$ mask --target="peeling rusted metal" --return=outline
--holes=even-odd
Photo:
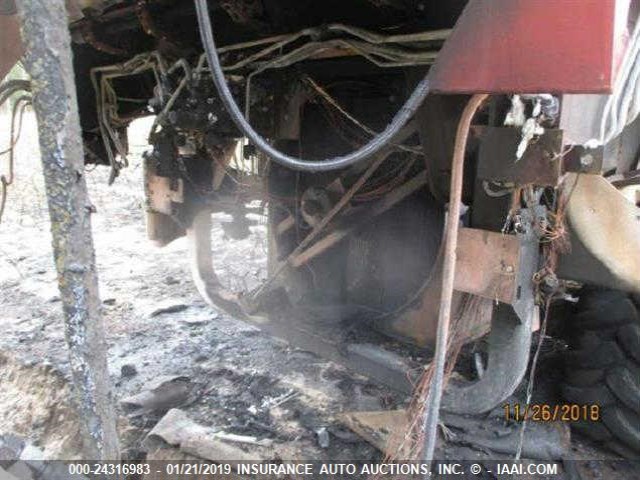
[[[604,147],[588,148],[582,145],[572,145],[570,149],[562,156],[564,173],[570,172],[579,173],[600,175],[602,173],[604,164]]]
[[[161,33],[158,29],[148,9],[148,2],[145,0],[138,0],[136,3],[136,15],[137,15],[144,32],[148,35],[156,38],[166,40],[166,36]]]
[[[356,230],[356,228],[370,221],[377,216],[388,211],[393,207],[412,194],[424,187],[427,183],[427,173],[423,171],[388,194],[380,200],[367,212],[361,215],[359,219],[347,227],[335,229],[309,247],[298,252],[291,258],[290,263],[294,268],[298,268],[306,264],[340,242]]]
[[[174,38],[171,37],[168,32],[162,30],[158,24],[154,19],[149,9],[149,0],[138,0],[135,5],[135,11],[139,22],[144,32],[148,35],[155,38],[161,42],[175,47],[181,43]]]
[[[520,256],[520,242],[516,236],[468,228],[464,228],[459,231],[456,260],[454,288],[459,291],[469,293],[503,303],[510,304],[514,301],[517,286],[516,275],[519,268]]]
[[[234,22],[241,24],[254,24],[264,13],[262,3],[256,0],[220,0],[219,4]]]
[[[112,46],[97,38],[94,31],[94,26],[92,21],[86,21],[82,26],[81,33],[84,40],[95,49],[98,51],[116,56],[126,56],[130,53],[124,49]]]
[[[517,236],[482,230],[461,227],[458,238],[454,283],[454,293],[452,299],[452,311],[456,316],[464,305],[465,293],[476,295],[490,301],[478,307],[478,315],[468,334],[468,341],[479,338],[488,332],[491,321],[492,304],[497,301],[509,304],[515,303],[518,286],[520,259],[523,253],[521,242]],[[381,322],[381,327],[393,335],[409,339],[419,346],[434,345],[438,320],[442,273],[442,250],[432,271],[413,302],[395,317]]]
[[[316,239],[351,200],[357,192],[377,169],[386,159],[393,150],[394,146],[389,146],[381,151],[375,158],[359,179],[349,188],[322,220],[298,245],[289,255],[287,259],[277,265],[269,278],[252,296],[252,302],[257,304],[261,296],[268,292],[277,277],[290,267],[296,268],[317,255],[312,251],[317,249],[320,253],[341,240],[351,232],[345,231],[332,235],[325,246],[317,246],[320,242],[325,240],[329,235],[316,243],[312,244]],[[415,124],[410,123],[399,132],[394,140],[399,144],[415,133]],[[393,193],[377,203],[379,213],[386,211],[394,205]],[[407,183],[410,189],[415,188],[416,191],[422,185],[416,186],[415,183],[422,181],[426,182],[426,173],[420,179],[420,174],[404,185],[400,190],[407,190]],[[391,197],[392,204],[388,205]],[[298,261],[298,266],[293,264]]]
[[[529,144],[522,158],[517,161],[516,156],[517,148],[522,139],[521,133],[519,129],[503,127],[482,127],[478,166],[478,178],[494,181],[515,183],[519,185],[530,184],[555,187],[559,183],[562,174],[563,160],[562,150],[563,142],[563,131],[555,129],[548,129],[533,142]]]
[[[51,224],[53,249],[65,321],[65,335],[69,350],[70,367],[76,393],[79,416],[84,420],[82,458],[94,460],[116,460],[120,457],[107,363],[107,348],[98,292],[98,285],[90,220],[91,209],[85,181],[80,127],[65,4],[64,0],[31,0],[18,3],[26,54],[25,63],[31,75],[34,96],[33,103],[39,126],[39,139]]]

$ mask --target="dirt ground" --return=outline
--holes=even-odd
[[[145,147],[145,123],[138,124],[131,139],[132,163],[112,187],[107,186],[108,169],[87,167],[90,196],[96,208],[93,225],[101,297],[109,344],[109,366],[120,417],[121,441],[125,458],[138,459],[146,455],[145,436],[159,421],[163,413],[148,411],[132,417],[120,402],[165,376],[189,378],[189,395],[178,406],[196,422],[235,434],[273,440],[268,457],[340,461],[381,459],[381,453],[337,422],[335,416],[347,410],[366,411],[403,407],[409,399],[344,368],[268,336],[204,304],[190,280],[186,239],[181,239],[160,250],[146,241],[140,156]],[[0,327],[5,332],[0,339],[0,434],[18,434],[43,450],[47,458],[75,458],[78,453],[77,417],[69,404],[70,388],[61,309],[51,251],[49,229],[33,117],[28,114],[22,139],[17,148],[17,178],[10,190],[5,215],[0,226]],[[249,238],[235,242],[226,242],[221,223],[228,218],[223,214],[214,215],[213,253],[221,280],[233,291],[255,288],[266,276],[266,217],[252,212]],[[575,434],[566,458],[600,459],[616,457]],[[634,478],[603,466],[586,462],[581,478]],[[454,458],[462,452],[470,458],[494,458],[486,449],[452,445],[445,447],[447,457]],[[539,396],[554,396],[553,375],[547,375],[548,381],[540,381]],[[541,375],[557,369],[551,348]],[[0,145],[5,145],[6,131],[0,132]],[[6,117],[0,117],[0,125],[8,125]]]
[[[102,303],[110,351],[109,365],[117,401],[140,392],[148,383],[165,376],[188,376],[195,385],[194,400],[186,409],[194,419],[241,434],[250,433],[289,441],[296,439],[296,449],[311,448],[307,455],[314,458],[375,458],[377,451],[340,427],[337,433],[347,439],[347,449],[337,437],[326,450],[318,447],[316,432],[333,424],[332,417],[346,407],[365,410],[382,409],[381,401],[393,394],[307,352],[297,350],[207,306],[198,295],[190,277],[186,239],[181,239],[160,250],[147,242],[144,223],[140,150],[132,139],[132,165],[111,187],[107,187],[108,169],[88,167],[87,176],[91,198],[96,210],[92,220]],[[53,383],[42,371],[35,375],[28,392],[23,388],[22,366],[48,365],[48,369],[66,379],[67,362],[61,311],[51,250],[45,199],[39,170],[33,117],[27,119],[28,140],[23,139],[18,146],[18,175],[9,195],[7,210],[0,229],[0,324],[6,333],[0,342],[3,354],[16,371],[3,368],[0,379],[17,390],[14,395],[0,395],[0,432],[8,429],[37,441],[52,459],[76,455],[73,428],[55,433],[64,439],[47,437],[47,422],[58,421],[50,411],[66,392],[53,396],[44,385],[37,385],[38,379]],[[245,240],[226,243],[221,223],[227,219],[224,213],[214,215],[213,252],[219,266],[217,272],[226,287],[235,292],[255,288],[266,276],[266,218],[256,214],[249,214],[251,235]],[[140,441],[159,418],[145,415],[123,423],[125,456],[140,457]],[[287,397],[291,397],[267,415],[283,417],[275,427],[265,415],[266,407]],[[131,365],[137,371],[133,376],[122,375]],[[27,416],[18,413],[24,409],[32,410]]]

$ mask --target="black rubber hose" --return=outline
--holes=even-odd
[[[361,148],[349,154],[319,161],[311,161],[289,156],[273,148],[260,134],[255,131],[246,119],[236,103],[228,86],[218,56],[214,38],[207,0],[195,0],[196,9],[202,42],[212,74],[213,80],[222,101],[240,131],[262,152],[276,162],[286,167],[297,170],[315,172],[335,170],[345,168],[370,157],[384,148],[407,123],[411,118],[429,93],[430,89],[430,83],[428,74],[420,82],[404,105],[395,116],[385,130],[371,140]]]

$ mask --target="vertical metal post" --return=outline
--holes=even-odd
[[[22,0],[17,3],[21,21],[26,66],[32,78],[34,98],[33,105],[38,119],[40,148],[51,223],[53,249],[65,321],[65,335],[69,350],[71,371],[77,398],[79,414],[83,421],[84,458],[92,460],[119,460],[119,450],[107,363],[107,350],[98,294],[98,284],[90,220],[91,212],[84,175],[84,162],[65,0]]]

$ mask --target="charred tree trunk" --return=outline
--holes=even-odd
[[[65,334],[69,349],[70,364],[77,397],[79,414],[84,421],[84,458],[94,460],[117,460],[119,456],[115,417],[107,365],[107,351],[103,321],[101,317],[95,259],[90,220],[91,210],[84,175],[84,163],[65,0],[23,0],[17,2],[22,24],[23,43],[26,51],[25,62],[32,78],[34,98],[33,103],[39,126],[39,139],[51,224],[53,249],[65,319]]]

